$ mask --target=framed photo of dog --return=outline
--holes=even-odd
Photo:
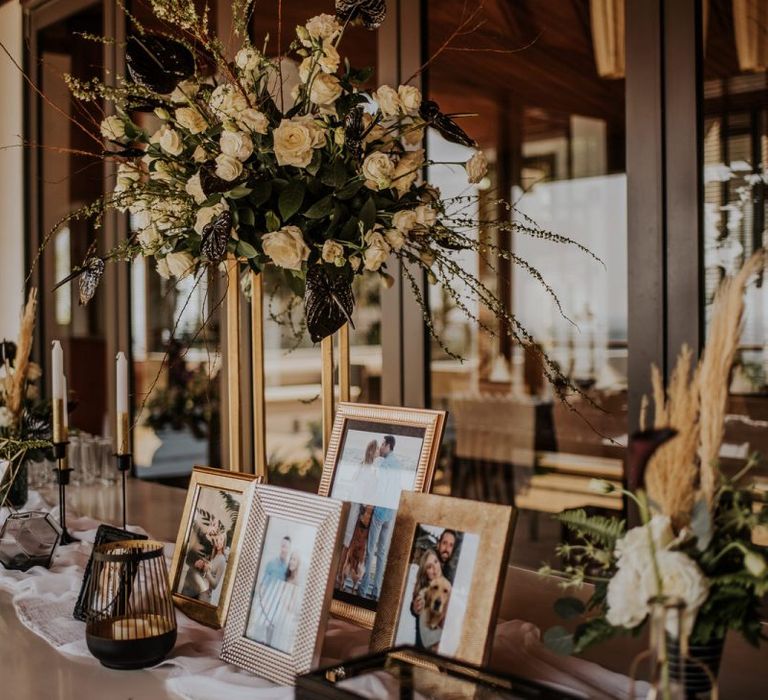
[[[219,628],[224,625],[232,592],[233,574],[239,556],[244,514],[250,499],[252,488],[259,478],[253,475],[195,466],[192,473],[170,570],[170,582],[174,604],[191,618],[210,627]]]
[[[412,645],[420,649],[477,665],[483,665],[487,660],[499,603],[517,511],[511,507],[425,494],[402,492],[396,519],[393,538],[371,641],[371,651],[379,651],[399,645]]]
[[[293,684],[297,675],[305,673],[318,663],[322,639],[321,628],[327,616],[331,595],[331,585],[339,555],[339,538],[349,505],[336,500],[273,486],[257,485],[254,492],[235,578],[235,585],[221,652],[222,659],[277,683]]]
[[[445,420],[445,412],[349,403],[338,403],[318,494],[350,503],[349,514],[344,526],[338,569],[335,577],[331,613],[371,629],[376,614],[400,496],[403,491],[429,491]]]

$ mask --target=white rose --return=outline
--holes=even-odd
[[[309,130],[313,149],[322,148],[326,143],[326,130],[323,122],[318,120],[312,115],[304,115],[295,117],[291,120],[296,123],[301,124]]]
[[[11,411],[5,406],[0,406],[0,428],[6,428],[10,427],[13,422],[13,415]]]
[[[299,122],[283,119],[280,124],[273,132],[274,151],[278,164],[282,166],[289,165],[305,168],[311,162],[313,154],[313,136],[308,126]]]
[[[402,196],[409,190],[419,175],[424,162],[424,150],[420,149],[414,151],[405,153],[398,162],[392,177],[392,183],[399,195]]]
[[[389,157],[385,154],[380,152],[374,152],[366,157],[363,163],[362,172],[366,179],[365,186],[370,189],[375,190],[380,190],[388,188],[392,183],[392,177],[395,169],[393,164]]]
[[[138,232],[137,236],[145,255],[154,253],[162,242],[162,238],[155,226],[150,225]]]
[[[383,140],[386,136],[386,129],[379,123],[372,127],[373,117],[369,113],[364,113],[363,118],[364,131],[368,133],[363,140],[366,145],[375,141]]]
[[[302,230],[295,226],[287,226],[275,232],[266,234],[262,237],[262,247],[265,254],[278,266],[286,269],[301,270],[303,262],[309,258],[310,250],[305,243]]]
[[[681,599],[685,604],[681,622],[682,634],[687,638],[691,631],[700,607],[706,601],[709,591],[709,583],[696,563],[685,553],[677,551],[660,551],[655,555],[662,586],[661,592],[657,588],[656,575],[652,566],[646,568],[643,573],[643,581],[640,586],[649,599],[656,595],[662,595]],[[678,632],[674,619],[668,621],[667,631],[674,636]]]
[[[197,204],[204,202],[207,198],[203,191],[199,171],[189,178],[189,179],[185,185],[185,191],[191,196],[192,196]]]
[[[178,84],[171,94],[170,98],[173,103],[179,104],[187,102],[194,98],[196,96],[200,86],[192,80],[185,80]]]
[[[253,71],[257,69],[262,57],[260,52],[251,46],[247,46],[238,51],[235,57],[235,62],[238,68],[242,71]]]
[[[323,245],[321,256],[324,261],[330,263],[336,263],[337,259],[343,259],[344,253],[344,249],[341,244],[333,240],[326,240]]]
[[[225,211],[227,211],[229,208],[225,201],[221,201],[213,205],[199,209],[196,215],[196,220],[194,225],[194,229],[198,234],[202,236],[204,227],[208,225],[214,218]]]
[[[400,85],[397,92],[403,111],[412,116],[418,114],[418,112],[422,102],[422,95],[419,89],[414,86],[404,85]]]
[[[375,90],[373,94],[373,98],[379,106],[382,113],[386,116],[390,117],[398,115],[402,106],[398,93],[392,86],[384,85]]]
[[[340,62],[340,57],[337,50],[330,40],[325,40],[323,43],[322,54],[318,60],[318,64],[322,71],[329,74],[337,73]]]
[[[392,218],[392,225],[403,233],[406,234],[410,232],[417,225],[416,216],[416,212],[413,210],[403,210],[395,213]]]
[[[261,112],[253,108],[248,108],[237,114],[237,122],[240,127],[259,134],[266,134],[268,131],[268,121],[266,116]]]
[[[478,150],[474,154],[465,164],[465,168],[467,173],[469,183],[473,184],[477,184],[484,178],[487,173],[488,167],[488,162],[486,156],[482,151]]]
[[[242,111],[248,108],[247,100],[240,90],[233,85],[229,84],[222,84],[214,89],[209,100],[209,105],[211,109],[220,119],[233,118],[237,118]]]
[[[323,41],[329,39],[335,38],[340,32],[342,28],[334,16],[327,14],[321,14],[308,20],[305,25],[306,30],[311,38]]]
[[[405,243],[405,236],[402,231],[396,228],[391,228],[386,231],[385,234],[386,241],[393,250],[397,251],[401,250]]]
[[[193,271],[194,263],[193,257],[187,252],[175,252],[167,255],[165,259],[170,275],[181,279],[187,276]]]
[[[150,170],[149,177],[151,180],[165,182],[172,182],[175,178],[175,168],[169,163],[159,159],[154,161],[153,169]]]
[[[620,569],[625,564],[641,570],[651,562],[651,553],[649,541],[649,530],[653,540],[654,549],[658,552],[667,548],[674,540],[674,535],[669,517],[662,515],[654,515],[647,525],[635,527],[626,532],[624,536],[617,541],[615,551],[618,560],[617,565]]]
[[[437,215],[434,209],[428,205],[421,205],[414,210],[416,222],[416,229],[422,229],[422,232],[435,224]]]
[[[217,176],[224,181],[231,182],[237,179],[241,174],[243,170],[243,165],[238,159],[223,153],[215,158],[216,167],[215,172]]]
[[[180,126],[186,129],[192,134],[198,134],[204,132],[207,127],[207,123],[205,119],[199,111],[192,107],[181,107],[176,110],[175,115],[175,119]]]
[[[156,264],[157,268],[157,272],[162,278],[166,279],[170,279],[170,270],[167,262],[165,258],[160,258],[162,259],[157,259]]]
[[[366,270],[371,271],[377,271],[386,261],[390,252],[389,246],[385,238],[377,227],[365,234],[365,242],[367,246],[363,254],[363,263]]]
[[[418,146],[422,144],[424,139],[424,126],[415,126],[413,122],[403,125],[401,132],[403,141],[408,146]]]
[[[220,147],[223,154],[234,157],[241,161],[247,160],[253,152],[253,144],[250,136],[246,133],[239,131],[234,131],[224,130],[220,137]]]
[[[113,115],[104,119],[100,125],[100,131],[104,138],[114,141],[123,141],[126,137],[124,120],[121,117]]]
[[[170,128],[164,128],[159,141],[161,149],[172,156],[177,156],[183,151],[183,141],[178,131]]]
[[[208,154],[202,146],[198,145],[195,149],[192,156],[194,162],[198,163],[205,162],[208,158]]]
[[[310,101],[322,107],[326,107],[331,105],[342,95],[342,88],[340,82],[335,76],[325,73],[320,73],[312,80],[309,97]]]
[[[607,608],[607,621],[613,626],[629,628],[634,628],[644,620],[648,613],[648,597],[645,592],[638,589],[641,576],[641,572],[633,567],[627,567],[618,570],[608,584],[606,600]]]
[[[141,179],[141,173],[137,167],[132,163],[121,163],[118,167],[116,175],[116,182],[114,192],[118,194],[130,189]]]

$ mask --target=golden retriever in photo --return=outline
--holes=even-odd
[[[419,632],[423,646],[430,651],[436,652],[440,641],[450,599],[452,588],[450,581],[443,576],[438,576],[426,587],[421,592],[424,602],[424,607],[419,616],[418,622],[419,626]]]

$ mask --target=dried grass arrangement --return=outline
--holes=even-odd
[[[682,347],[666,390],[659,368],[654,365],[652,371],[654,428],[671,427],[677,431],[677,436],[659,448],[650,461],[645,478],[648,496],[663,515],[669,516],[677,531],[690,523],[696,502],[701,500],[712,510],[720,480],[718,457],[722,443],[731,372],[737,352],[743,324],[745,289],[754,275],[762,270],[766,262],[766,250],[760,249],[751,256],[736,275],[724,279],[717,292],[713,303],[709,334],[698,365],[692,368],[692,350],[686,346]]]

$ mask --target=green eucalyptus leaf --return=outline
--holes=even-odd
[[[268,181],[258,181],[253,187],[249,196],[249,200],[256,209],[269,200],[272,192],[272,184]]]
[[[311,162],[307,165],[305,169],[307,173],[313,176],[317,175],[320,169],[322,162],[322,155],[319,149],[314,152]]]
[[[266,225],[268,232],[273,232],[279,230],[281,227],[281,223],[280,219],[274,211],[270,210],[265,214],[265,219]]]
[[[289,288],[298,298],[303,298],[305,293],[305,280],[303,276],[298,274],[287,274]]]
[[[560,617],[567,620],[575,618],[585,613],[586,607],[582,601],[574,597],[563,597],[556,600],[554,604],[554,610]]]
[[[363,224],[365,232],[372,229],[376,219],[377,209],[373,197],[369,196],[359,213],[359,217]]]
[[[290,182],[280,194],[278,201],[278,207],[283,221],[286,222],[300,209],[304,198],[305,188],[304,184],[299,180],[295,180]]]
[[[227,194],[228,199],[240,199],[247,196],[251,193],[251,189],[244,185],[240,185],[230,190]]]
[[[363,179],[356,178],[344,184],[335,194],[336,198],[342,200],[346,200],[350,199],[356,195],[364,185]]]
[[[320,219],[330,215],[333,209],[333,195],[328,195],[316,202],[304,212],[304,216],[309,219]]]
[[[235,254],[239,257],[244,257],[249,259],[258,257],[258,252],[255,247],[245,241],[241,240],[237,242],[235,250]]]
[[[555,653],[560,655],[567,656],[573,653],[574,647],[573,634],[569,632],[561,626],[556,626],[548,629],[543,633],[542,640],[546,647]]]
[[[251,227],[255,226],[255,215],[252,209],[247,207],[242,207],[237,209],[237,213],[239,221],[239,223]]]

